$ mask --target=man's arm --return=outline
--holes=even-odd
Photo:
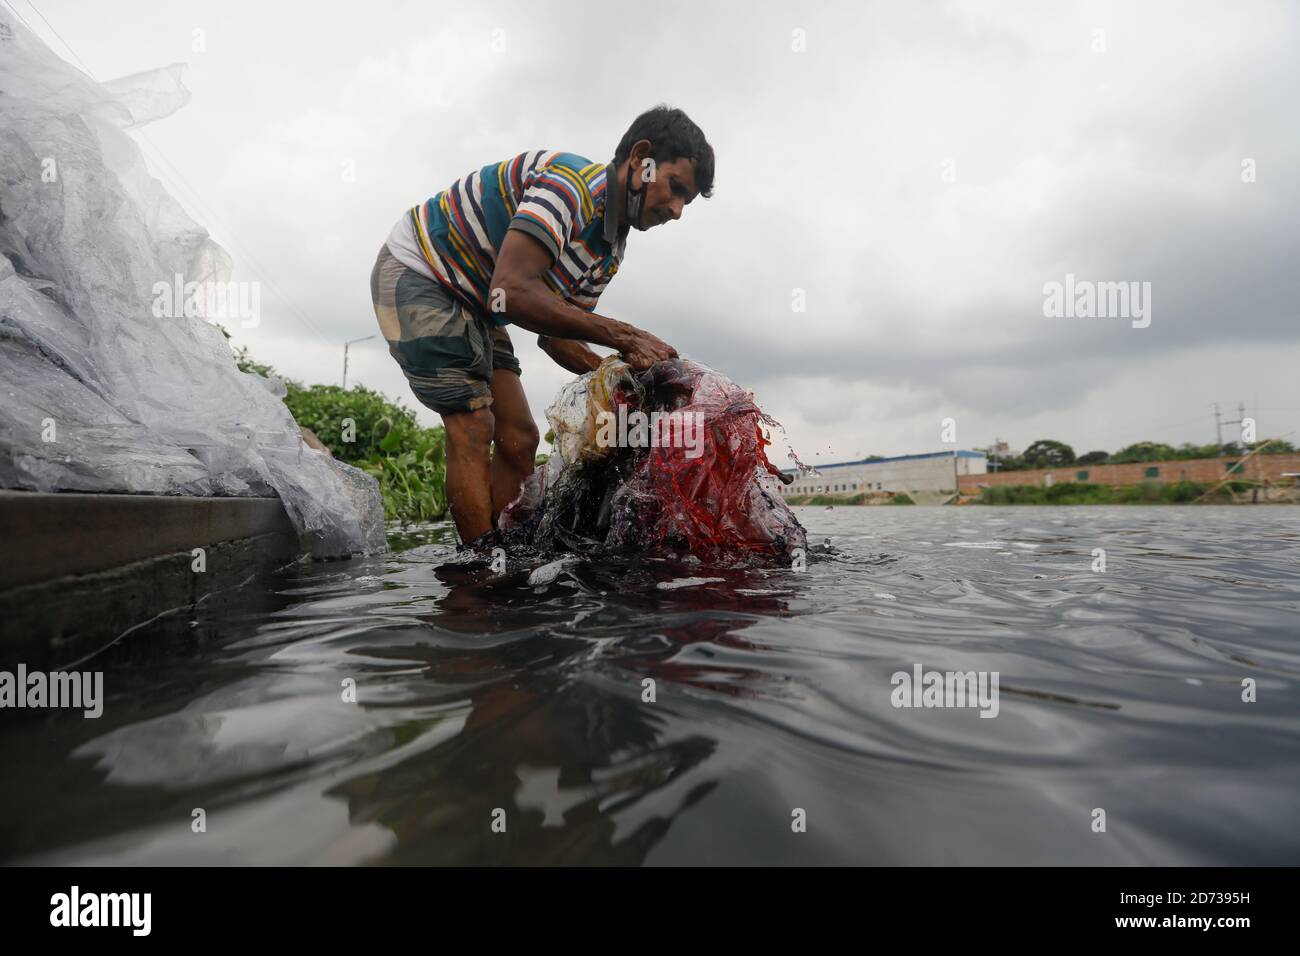
[[[503,302],[505,316],[514,324],[545,337],[593,343],[616,349],[633,368],[643,369],[660,360],[676,357],[676,351],[657,337],[629,324],[580,309],[553,293],[540,276],[552,266],[552,255],[542,243],[521,230],[508,230],[500,249],[489,285],[489,302]],[[567,348],[561,351],[569,361],[580,362],[579,353]],[[572,367],[557,358],[557,362],[572,371]]]
[[[581,374],[596,369],[602,360],[601,356],[588,347],[585,343],[576,340],[555,338],[543,335],[538,337],[538,345],[561,367],[576,374]]]

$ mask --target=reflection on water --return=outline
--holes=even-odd
[[[569,563],[530,587],[527,566],[497,576],[481,564],[457,563],[447,528],[393,536],[394,553],[366,561],[295,566],[183,618],[159,622],[85,665],[105,670],[105,714],[96,722],[62,712],[5,711],[0,733],[6,776],[0,788],[0,858],[25,862],[216,863],[1300,863],[1299,510],[1275,508],[800,509],[811,540],[829,543],[807,570],[717,570],[655,562]],[[930,670],[998,671],[1002,683],[998,717],[982,720],[977,709],[894,708],[890,675],[918,664]],[[1242,679],[1256,681],[1258,701],[1242,703]],[[1106,809],[1107,832],[1092,832],[1093,808]],[[1093,572],[1094,548],[1106,549],[1106,572]],[[796,809],[806,814],[806,833],[791,828]],[[194,832],[195,809],[204,810],[206,832]]]

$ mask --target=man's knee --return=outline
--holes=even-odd
[[[496,429],[496,422],[491,409],[486,407],[469,412],[462,412],[443,416],[449,450],[454,454],[466,454],[487,453],[493,440]]]
[[[516,464],[532,467],[540,439],[538,428],[531,417],[520,421],[498,421],[495,436],[496,446],[500,454]]]

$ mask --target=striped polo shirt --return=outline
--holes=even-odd
[[[617,183],[607,182],[607,166],[567,152],[533,150],[470,173],[427,201],[407,211],[386,240],[392,255],[406,266],[443,284],[463,304],[503,325],[508,322],[503,313],[490,308],[488,286],[498,252],[508,229],[522,230],[542,243],[554,256],[553,266],[541,276],[554,293],[590,312],[622,261],[628,228],[620,228],[619,201],[606,202]]]

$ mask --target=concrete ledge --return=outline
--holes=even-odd
[[[103,648],[127,631],[170,611],[181,611],[242,583],[254,574],[282,565],[301,554],[298,537],[279,499],[249,498],[207,498],[98,494],[50,494],[0,490],[0,663],[52,668],[67,665]],[[204,570],[194,571],[194,548],[204,548]]]
[[[296,535],[279,498],[207,498],[113,494],[54,494],[0,490],[0,590],[71,575],[98,571],[157,556],[260,535]]]
[[[34,668],[53,669],[67,666],[106,647],[128,631],[170,612],[185,613],[203,600],[209,608],[244,593],[232,590],[249,578],[287,564],[298,556],[297,538],[291,534],[268,534],[205,546],[206,569],[202,572],[193,571],[193,556],[186,550],[83,575],[66,576],[0,592],[0,665],[11,666],[21,661]],[[164,634],[169,629],[160,623],[156,628]]]

